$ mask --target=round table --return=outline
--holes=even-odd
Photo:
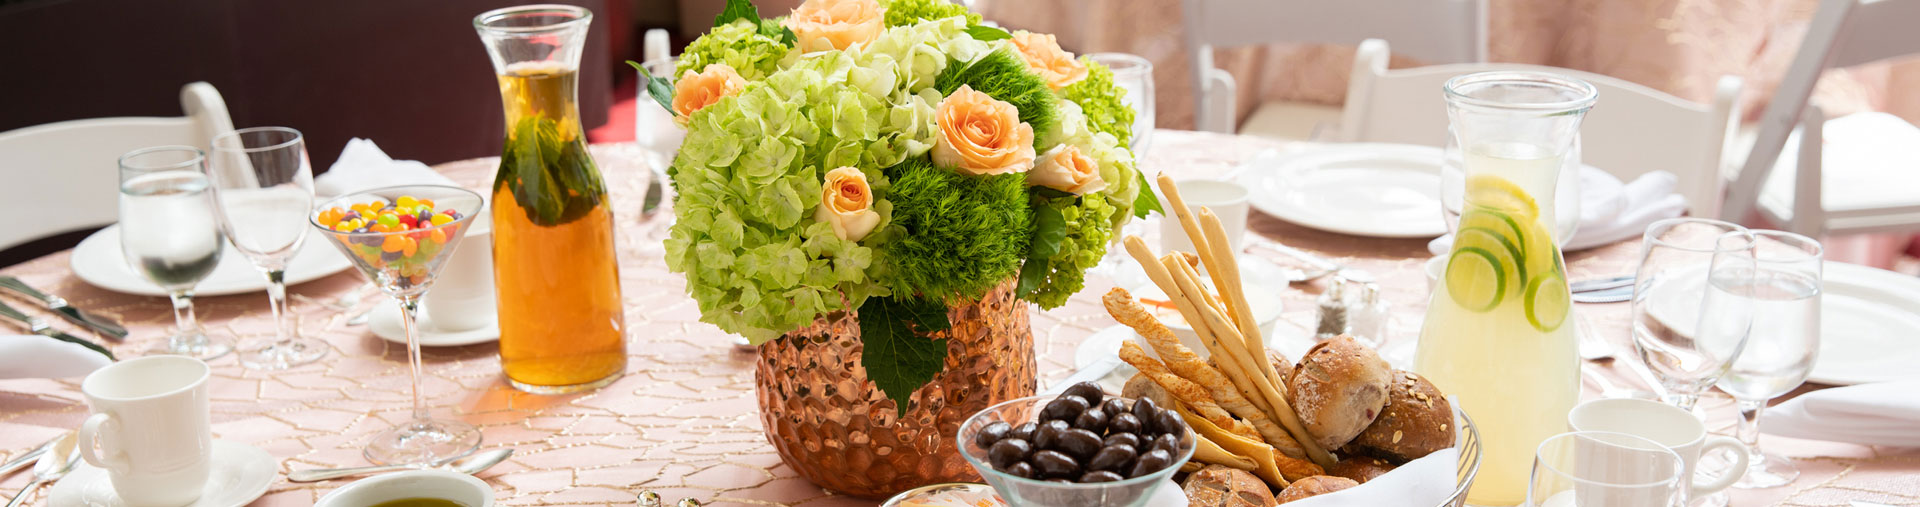
[[[679,275],[666,271],[659,241],[665,227],[640,221],[639,206],[650,173],[638,146],[612,143],[591,149],[607,179],[620,227],[618,248],[630,336],[630,362],[625,377],[595,392],[544,397],[516,391],[503,382],[494,344],[425,349],[424,397],[436,415],[462,418],[484,429],[484,448],[515,448],[513,458],[482,474],[506,505],[631,504],[640,491],[653,490],[669,501],[689,497],[708,503],[827,506],[872,504],[824,491],[797,477],[764,440],[753,394],[753,353],[734,349],[730,336],[701,321]],[[321,362],[281,372],[246,370],[231,357],[216,358],[210,387],[215,437],[259,446],[281,461],[281,470],[365,465],[359,449],[372,434],[410,416],[405,350],[345,321],[372,305],[393,303],[376,292],[361,291],[362,276],[350,271],[289,288],[301,332],[326,341],[334,348]],[[1920,452],[1765,437],[1762,444],[1795,457],[1804,474],[1784,488],[1733,492],[1734,505],[1845,505],[1848,498],[1895,504],[1920,504]],[[1362,238],[1306,229],[1255,212],[1250,229],[1262,236],[1375,273],[1392,308],[1389,349],[1415,340],[1426,303],[1426,241]],[[88,410],[75,378],[0,380],[0,460],[21,453],[82,422]],[[87,285],[71,274],[65,251],[1,270],[127,324],[133,336],[113,349],[131,356],[161,340],[172,324],[168,300],[113,293]],[[1083,338],[1115,324],[1097,302],[1113,281],[1097,275],[1061,309],[1034,312],[1032,321],[1043,387],[1072,373],[1073,353]],[[1263,150],[1303,148],[1302,144],[1197,132],[1161,131],[1144,167],[1188,177],[1218,176]],[[272,322],[263,293],[198,298],[200,317],[209,330],[252,340],[271,335]],[[1622,358],[1602,369],[1613,383],[1630,388],[1645,386],[1626,364],[1633,361],[1626,331],[1627,304],[1581,305],[1578,311]],[[1567,255],[1570,280],[1631,273],[1639,245],[1631,241]],[[280,481],[256,505],[307,505],[347,480],[300,484]],[[1292,328],[1309,329],[1314,325],[1313,301],[1323,284],[1268,288],[1283,296]],[[498,160],[487,158],[441,164],[435,168],[469,188],[487,188]],[[1732,411],[1725,395],[1705,399],[1716,431],[1731,431]],[[25,484],[29,474],[17,473],[0,481],[7,495]],[[71,333],[92,336],[43,314]]]

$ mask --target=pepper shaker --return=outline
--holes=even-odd
[[[1318,308],[1318,321],[1315,334],[1316,341],[1325,341],[1349,332],[1349,304],[1345,293],[1347,282],[1344,278],[1335,277],[1326,291],[1321,294],[1317,302]]]
[[[1368,283],[1362,287],[1361,296],[1351,309],[1350,322],[1350,333],[1362,343],[1377,349],[1385,345],[1387,327],[1390,311],[1389,303],[1381,297],[1379,285]]]

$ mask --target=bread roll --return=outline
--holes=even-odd
[[[1166,390],[1157,384],[1144,373],[1137,373],[1126,381],[1121,392],[1121,397],[1135,399],[1151,399],[1159,407],[1171,407],[1176,401]]]
[[[1357,486],[1358,482],[1347,478],[1322,475],[1304,478],[1293,482],[1275,498],[1280,504],[1315,496],[1336,492]]]
[[[1324,449],[1336,449],[1345,445],[1372,424],[1386,404],[1392,373],[1391,367],[1372,350],[1343,335],[1314,345],[1304,356],[1289,381],[1288,400],[1308,432]]]
[[[1219,465],[1208,465],[1189,476],[1182,487],[1190,505],[1196,507],[1271,507],[1278,503],[1266,484],[1250,472]]]
[[[1349,456],[1326,470],[1327,475],[1342,477],[1361,483],[1367,482],[1394,469],[1397,465],[1384,459],[1368,456]]]
[[[1268,349],[1268,358],[1278,376],[1278,381],[1283,384],[1289,382],[1294,370],[1293,362],[1276,350]]]
[[[1454,417],[1450,403],[1436,387],[1418,374],[1395,370],[1389,387],[1387,403],[1378,418],[1352,441],[1351,445],[1362,449],[1365,453],[1402,462],[1419,458],[1438,450],[1451,447],[1455,444]]]

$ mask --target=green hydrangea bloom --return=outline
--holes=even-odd
[[[915,294],[930,300],[950,301],[975,300],[1016,274],[1027,251],[1031,215],[1027,206],[1028,195],[1023,173],[975,177],[937,166],[926,156],[916,156],[886,170],[891,183],[886,195],[894,210],[889,224],[883,232],[873,276],[895,294]]]
[[[1112,69],[1082,56],[1081,60],[1088,70],[1088,74],[1085,78],[1062,89],[1062,96],[1080,106],[1084,113],[1088,126],[1097,132],[1110,134],[1130,148],[1132,137],[1131,130],[1137,113],[1124,103],[1125,91],[1114,83]]]
[[[1122,226],[1132,215],[1134,201],[1141,191],[1132,153],[1112,134],[1096,131],[1077,103],[1063,100],[1058,107],[1058,118],[1051,129],[1037,133],[1038,144],[1048,149],[1063,144],[1074,146],[1094,159],[1100,170],[1102,180],[1108,185],[1101,193],[1108,195],[1117,212],[1111,217],[1114,227]]]
[[[789,54],[790,48],[777,39],[761,34],[756,24],[743,20],[738,20],[731,23],[713,27],[709,32],[691,42],[679,57],[674,75],[669,79],[676,79],[689,70],[699,72],[709,64],[720,63],[729,65],[748,81],[758,81],[779,70],[781,61]]]
[[[886,9],[884,20],[888,27],[912,25],[922,21],[956,17],[961,17],[968,26],[979,25],[983,18],[978,14],[970,12],[964,6],[945,0],[883,0],[879,3]]]
[[[1046,310],[1062,306],[1070,296],[1080,291],[1084,286],[1086,271],[1096,265],[1105,254],[1114,229],[1114,223],[1110,218],[1118,211],[1103,194],[1096,193],[1083,196],[1071,196],[1047,199],[1039,197],[1035,206],[1056,207],[1066,219],[1066,235],[1057,254],[1047,260],[1049,273],[1046,278],[1026,299]]]

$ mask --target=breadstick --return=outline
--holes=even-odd
[[[1157,181],[1162,192],[1167,198],[1186,235],[1189,239],[1200,259],[1210,269],[1218,263],[1217,259],[1212,259],[1213,249],[1209,247],[1209,240],[1204,234],[1194,217],[1192,210],[1186,205],[1176,183],[1169,175],[1163,173],[1158,176]]]
[[[1164,389],[1174,398],[1184,404],[1192,406],[1195,413],[1222,427],[1235,427],[1235,421],[1230,414],[1217,405],[1204,388],[1169,371],[1163,363],[1147,355],[1136,342],[1127,341],[1122,344],[1119,354],[1120,358],[1134,367]]]
[[[1184,345],[1164,326],[1123,289],[1114,288],[1102,299],[1106,309],[1116,320],[1140,333],[1157,353],[1166,366],[1179,376],[1208,389],[1215,402],[1230,413],[1246,421],[1268,442],[1276,448],[1297,446],[1289,434],[1269,418],[1263,409],[1248,401],[1225,375],[1208,364]]]
[[[1218,444],[1204,436],[1196,433],[1196,449],[1192,458],[1193,462],[1209,464],[1216,464],[1247,471],[1252,471],[1258,468],[1258,463],[1252,458],[1234,454],[1225,450]]]
[[[1218,311],[1211,302],[1207,301],[1203,287],[1181,285],[1178,280],[1191,274],[1192,267],[1180,262],[1171,255],[1162,259],[1163,265],[1171,273],[1179,292],[1187,296],[1184,300],[1183,314],[1202,342],[1215,357],[1237,358],[1237,351],[1242,345],[1221,340],[1224,335],[1207,322],[1204,316],[1211,311]],[[1241,361],[1220,361],[1218,371],[1223,372],[1243,397],[1264,412],[1271,413],[1271,404],[1260,393],[1260,388],[1256,382],[1260,377],[1255,370],[1249,371]],[[1197,299],[1193,298],[1194,293],[1202,295]]]
[[[1235,322],[1242,334],[1249,352],[1255,358],[1266,357],[1266,348],[1259,324],[1252,314],[1250,303],[1245,294],[1237,259],[1231,260],[1211,269],[1216,288],[1235,310],[1227,315],[1236,318]],[[1218,217],[1209,209],[1201,209],[1200,218],[1209,240],[1209,244],[1217,249],[1230,244],[1225,237],[1225,230]],[[1286,386],[1269,362],[1259,362],[1261,372],[1285,398]],[[1216,257],[1221,253],[1216,251]]]

